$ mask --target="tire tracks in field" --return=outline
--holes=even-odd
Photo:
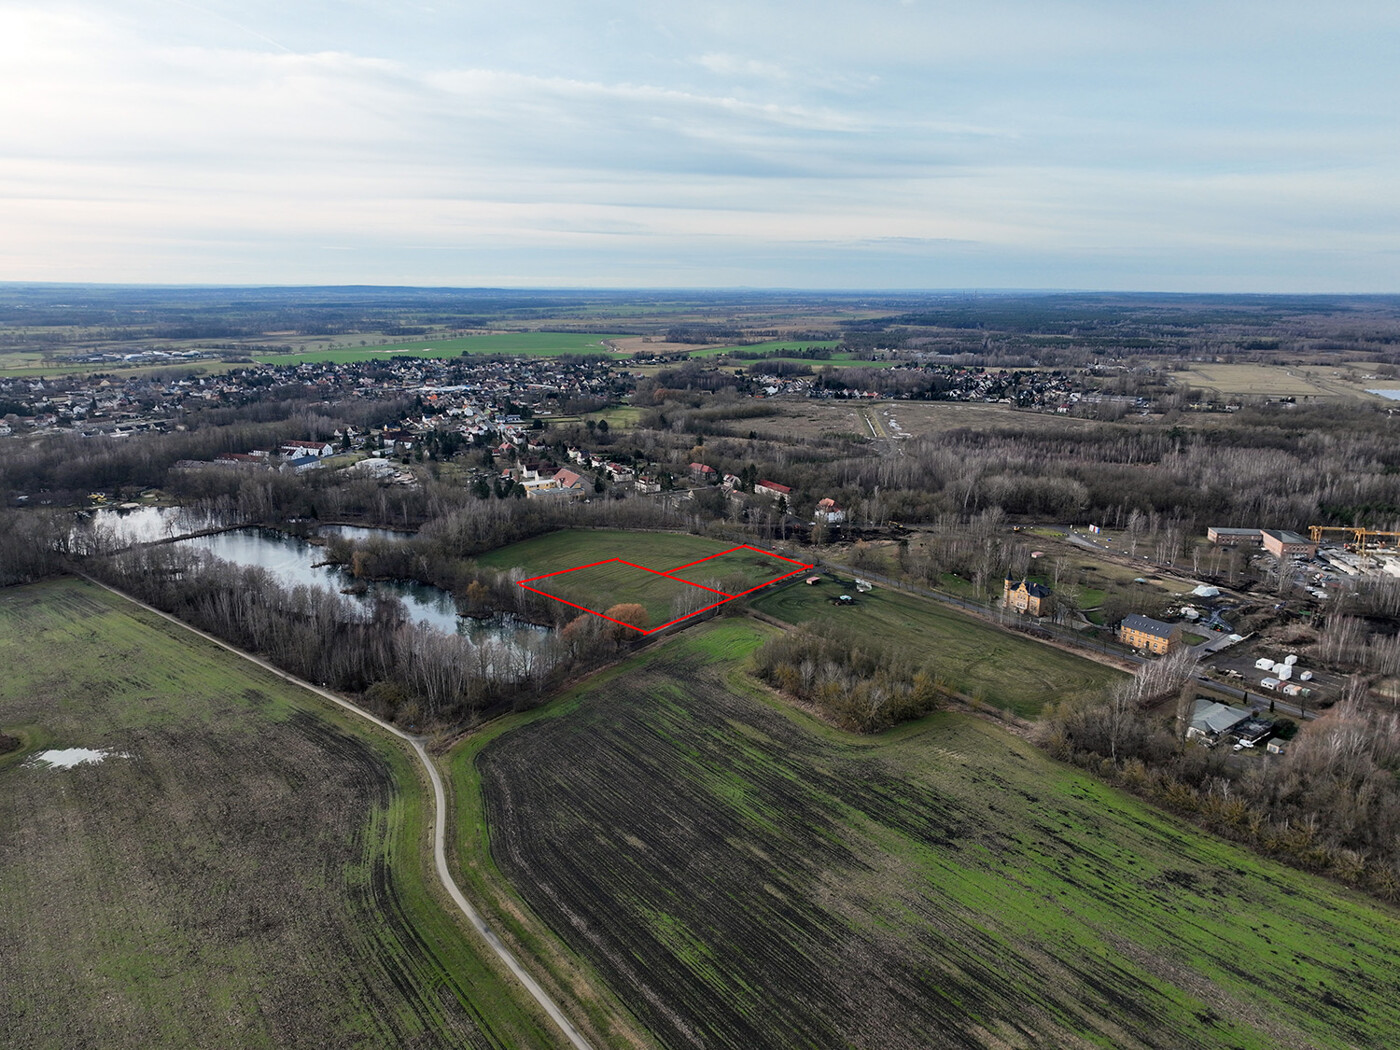
[[[428,754],[422,738],[411,735],[331,692],[284,671],[258,656],[222,640],[124,592],[84,573],[75,573],[81,578],[200,637],[282,679],[319,696],[386,731],[409,744],[429,777],[434,793],[434,822],[433,849],[436,872],[443,887],[477,932],[576,1050],[595,1050],[568,1019],[555,1001],[524,968],[461,890],[450,873],[446,858],[446,793],[440,774]]]

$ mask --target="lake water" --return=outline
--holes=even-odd
[[[324,548],[273,529],[246,528],[178,541],[210,552],[213,556],[243,566],[257,566],[268,570],[284,586],[314,586],[338,592],[359,584],[342,566],[317,566],[325,557]],[[410,619],[438,630],[511,644],[522,632],[543,633],[548,630],[504,616],[480,621],[459,617],[453,595],[439,588],[408,581],[378,581],[369,583],[365,594],[348,596],[369,611],[377,596],[386,595],[402,600]],[[103,508],[93,512],[90,520],[95,529],[115,539],[120,546],[166,539],[210,527],[211,522],[180,507],[142,507],[133,509]],[[338,536],[356,542],[406,540],[415,534],[409,531],[355,526],[335,525],[320,528],[321,536]]]
[[[1400,400],[1400,389],[1369,389],[1367,392],[1392,400]]]
[[[357,543],[365,543],[373,541],[401,541],[412,537],[417,534],[408,530],[342,525],[328,525],[318,528],[318,535],[325,537],[339,537]]]
[[[338,592],[361,583],[341,566],[317,565],[325,556],[324,548],[276,530],[260,528],[246,528],[178,541],[208,552],[217,558],[243,566],[256,566],[268,570],[283,586],[314,586]],[[454,597],[446,590],[410,581],[370,581],[364,594],[347,596],[369,611],[378,595],[390,596],[402,601],[411,620],[442,631],[511,643],[523,633],[542,633],[548,630],[503,617],[482,621],[459,617]],[[403,538],[408,534],[386,530],[336,528],[349,539]],[[348,535],[350,531],[372,535]]]
[[[156,507],[148,506],[126,510],[115,508],[103,508],[92,512],[90,520],[95,529],[113,538],[122,546],[160,540],[209,527],[209,521],[180,507]]]

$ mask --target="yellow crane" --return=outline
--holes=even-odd
[[[1377,530],[1360,527],[1325,526],[1311,525],[1308,530],[1310,538],[1314,543],[1321,543],[1325,534],[1331,532],[1340,532],[1349,534],[1350,538],[1347,542],[1354,544],[1359,553],[1365,553],[1370,540],[1383,537],[1400,538],[1400,532]]]
[[[1309,529],[1310,540],[1315,543],[1321,543],[1326,532],[1340,532],[1352,534],[1352,542],[1357,542],[1357,534],[1359,530],[1353,527],[1327,526],[1311,525]]]
[[[1367,541],[1374,538],[1387,537],[1400,537],[1400,532],[1390,531],[1382,531],[1366,529],[1357,529],[1356,533],[1358,549],[1361,553],[1365,553],[1367,548]]]

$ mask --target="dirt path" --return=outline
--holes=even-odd
[[[177,618],[85,574],[79,573],[82,578],[234,654],[291,683],[324,698],[406,742],[411,746],[427,773],[434,792],[434,822],[433,849],[436,872],[445,890],[476,930],[559,1029],[576,1050],[593,1050],[592,1046],[567,1018],[557,1004],[521,965],[462,892],[450,873],[446,860],[445,847],[447,806],[445,789],[440,774],[427,752],[421,738],[408,734],[337,695],[288,673],[260,658],[182,621]]]

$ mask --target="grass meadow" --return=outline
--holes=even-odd
[[[609,561],[527,582],[530,588],[585,610],[600,614],[619,604],[643,605],[647,612],[646,623],[633,625],[643,629],[658,628],[701,608],[726,600],[727,596],[666,575],[652,573],[620,561]]]
[[[503,1048],[556,1046],[554,1032],[484,960],[474,935],[441,900],[427,854],[429,795],[415,759],[393,739],[365,732],[353,717],[215,646],[90,584],[66,580],[0,591],[0,729],[25,741],[22,750],[0,758],[0,1041],[11,1047],[175,1048],[385,1046]],[[72,747],[107,749],[115,753],[98,764],[49,769],[29,761],[37,750]]]
[[[466,881],[512,886],[504,910],[511,935],[536,946],[549,942],[528,907],[583,960],[554,951],[563,984],[586,972],[604,975],[626,1008],[667,1048],[879,1048],[1110,1047],[1123,1050],[1387,1047],[1400,1027],[1398,913],[1327,882],[1278,865],[1208,836],[1045,755],[987,720],[940,712],[872,739],[831,731],[772,696],[743,671],[746,656],[774,629],[730,618],[704,624],[584,683],[553,703],[464,742],[450,757],[458,795],[457,856]],[[598,1006],[599,1016],[627,1016],[610,1000]]]
[[[683,534],[636,532],[616,530],[564,530],[518,543],[481,555],[477,560],[482,566],[499,569],[519,568],[529,577],[560,572],[543,580],[532,580],[528,586],[598,613],[618,603],[636,603],[647,607],[650,627],[657,627],[726,595],[736,595],[797,569],[800,565],[753,550],[732,550],[736,544]],[[690,584],[722,592],[711,596]],[[653,574],[665,571],[677,579]]]
[[[1010,633],[922,597],[880,587],[861,595],[825,576],[818,586],[794,585],[755,598],[754,609],[791,624],[828,620],[928,663],[950,688],[1027,717],[1036,717],[1047,702],[1092,696],[1120,673],[1080,656]],[[832,605],[829,598],[844,591],[852,593],[858,601],[850,607]]]

